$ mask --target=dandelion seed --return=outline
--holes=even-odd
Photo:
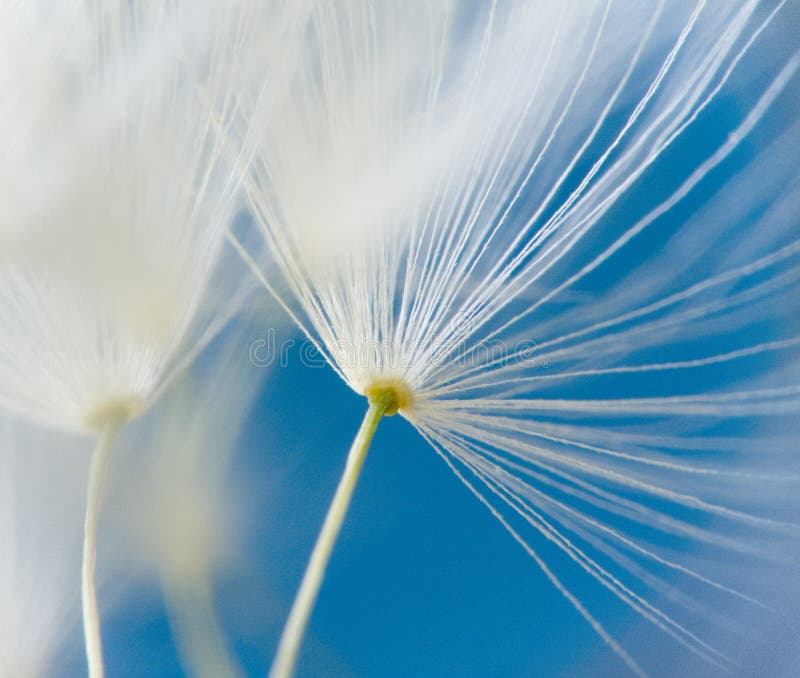
[[[112,443],[120,427],[150,406],[238,307],[236,280],[218,275],[224,260],[224,226],[230,215],[235,184],[229,171],[233,159],[216,132],[226,119],[211,116],[225,113],[227,68],[236,62],[220,53],[237,45],[222,38],[230,27],[208,11],[112,2],[98,6],[69,2],[42,9],[34,3],[7,3],[2,10],[2,31],[15,39],[8,44],[11,59],[2,63],[4,94],[2,115],[32,111],[37,115],[16,125],[29,128],[6,144],[15,152],[2,156],[0,176],[15,178],[3,187],[5,212],[1,236],[9,244],[0,261],[0,407],[49,427],[93,434],[97,440],[87,496],[83,576],[83,605],[90,675],[103,675],[98,614],[93,579],[95,543],[103,479]]]
[[[792,156],[800,131],[792,97],[798,93],[799,43],[780,39],[785,2],[699,2],[678,8],[665,3],[406,3],[402,9],[357,3],[347,8],[314,3],[281,34],[293,65],[263,72],[256,95],[242,97],[256,149],[246,188],[267,254],[237,245],[252,268],[279,272],[261,277],[340,376],[370,401],[284,631],[271,676],[290,676],[322,577],[378,420],[397,411],[413,424],[632,672],[646,669],[565,583],[577,576],[586,577],[706,664],[729,671],[733,661],[698,632],[697,605],[679,589],[700,586],[757,608],[761,603],[746,591],[669,546],[678,538],[727,559],[794,563],[797,530],[787,506],[796,506],[791,437],[796,434],[797,380],[772,361],[797,361],[798,333],[784,315],[798,291],[798,161]],[[720,168],[737,175],[728,188],[720,188]]]

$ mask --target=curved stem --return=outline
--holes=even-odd
[[[199,678],[239,678],[242,674],[229,651],[215,607],[209,576],[201,572],[189,572],[181,567],[180,571],[162,573],[161,585],[167,606],[169,620],[181,659],[189,675]]]
[[[86,497],[86,509],[85,513],[82,570],[82,607],[85,647],[89,678],[103,678],[104,674],[99,616],[94,576],[98,519],[104,484],[112,443],[122,423],[116,419],[105,424],[98,435],[92,458]]]
[[[380,419],[386,411],[386,404],[372,401],[349,452],[345,468],[315,545],[279,643],[277,654],[269,674],[270,678],[290,678],[294,670],[300,645],[334,545],[339,533],[371,441]]]

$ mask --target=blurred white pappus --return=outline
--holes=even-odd
[[[13,38],[3,46],[1,118],[30,113],[30,119],[11,127],[18,137],[2,143],[12,151],[0,157],[3,205],[0,267],[0,407],[48,427],[96,434],[96,446],[89,474],[84,531],[82,598],[88,667],[91,678],[104,676],[99,614],[94,587],[95,541],[106,466],[117,430],[148,407],[238,309],[241,278],[225,265],[225,234],[234,204],[238,159],[221,134],[232,99],[228,87],[238,51],[236,14],[219,13],[212,4],[110,1],[100,3],[66,0],[56,3],[5,3],[1,33]]]
[[[52,3],[50,14],[36,7],[36,3],[6,2],[0,8],[0,75],[0,122],[3,132],[0,142],[0,186],[2,191],[3,209],[0,215],[0,256],[6,256],[17,235],[24,231],[26,215],[47,201],[60,177],[70,169],[62,162],[56,163],[55,147],[64,147],[63,128],[75,123],[70,107],[75,105],[76,92],[70,87],[74,79],[70,71],[83,44],[79,26],[74,26],[77,15],[75,7],[65,2]],[[74,33],[69,40],[64,39],[64,31],[70,32]]]
[[[224,676],[239,675],[234,661],[227,656],[225,636],[215,614],[213,583],[226,573],[243,570],[251,524],[261,514],[243,477],[233,471],[232,457],[238,449],[243,426],[266,372],[253,369],[247,350],[248,333],[238,329],[225,332],[187,375],[164,396],[158,408],[131,427],[118,441],[121,451],[111,469],[107,517],[101,542],[105,579],[156,578],[163,592],[178,647],[188,671],[197,676]]]
[[[265,70],[252,102],[254,160],[246,188],[268,255],[239,250],[302,327],[339,375],[371,401],[282,639],[273,676],[290,675],[307,616],[377,421],[397,411],[412,423],[533,559],[543,573],[633,673],[645,673],[647,648],[621,644],[607,625],[608,609],[631,611],[686,656],[695,673],[730,671],[755,646],[770,609],[793,605],[780,596],[799,554],[796,444],[800,390],[796,370],[800,330],[790,312],[800,292],[798,113],[800,40],[784,21],[797,9],[779,0],[698,1],[687,4],[619,2],[406,3],[402,6],[310,3],[294,30],[282,33],[293,68]],[[590,584],[611,603],[597,611],[573,592]],[[718,613],[741,604],[736,616]]]
[[[2,142],[11,151],[0,156],[3,198],[2,230],[8,240],[0,256],[0,405],[45,425],[72,430],[95,429],[107,410],[118,410],[127,417],[148,406],[166,384],[237,308],[236,275],[219,275],[226,229],[237,185],[230,171],[236,160],[217,134],[228,93],[226,68],[236,66],[225,50],[236,48],[221,38],[229,30],[208,7],[163,7],[148,3],[108,2],[100,5],[64,2],[46,10],[33,3],[5,3],[1,30],[14,39],[4,43],[2,116],[25,128]],[[228,289],[208,289],[212,281]]]
[[[81,558],[81,537],[86,481],[90,450],[85,439],[36,428],[27,423],[2,417],[0,421],[0,563],[0,677],[35,678],[48,674],[54,659],[75,628],[75,613],[79,603],[79,578]]]

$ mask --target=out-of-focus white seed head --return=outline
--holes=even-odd
[[[143,409],[237,307],[236,276],[220,274],[224,239],[236,186],[235,155],[218,134],[226,122],[227,68],[235,68],[233,29],[210,4],[162,6],[152,3],[57,3],[52,16],[20,3],[4,4],[1,30],[13,38],[0,48],[8,58],[0,60],[0,119],[17,119],[14,135],[1,141],[10,152],[0,154],[1,202],[0,237],[6,240],[0,259],[0,405],[50,426],[76,430],[92,429],[98,413],[124,400]]]

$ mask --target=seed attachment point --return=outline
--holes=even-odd
[[[384,416],[392,416],[402,409],[408,408],[413,403],[413,397],[411,391],[405,382],[398,379],[388,379],[381,379],[374,381],[365,389],[365,393],[370,403],[382,407]]]
[[[92,432],[97,432],[110,425],[121,425],[137,416],[141,410],[141,404],[137,399],[129,396],[112,397],[101,402],[89,411],[84,421],[87,429]]]

